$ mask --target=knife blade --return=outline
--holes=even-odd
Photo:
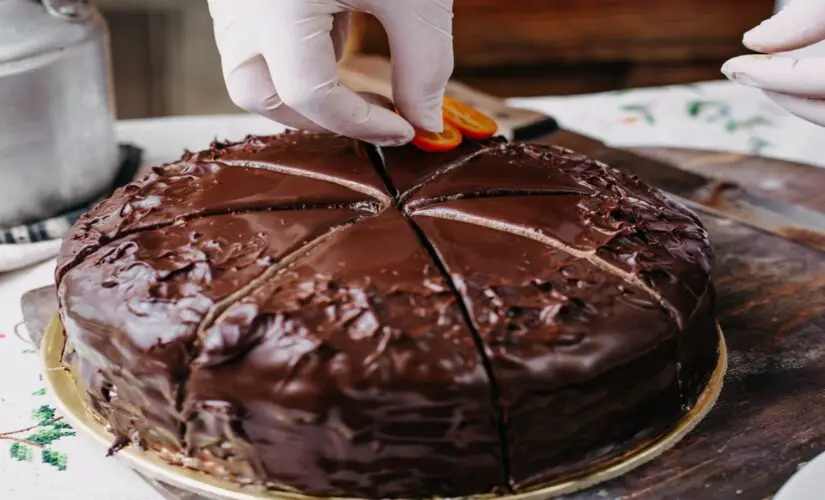
[[[39,350],[43,333],[47,326],[53,315],[57,313],[57,296],[54,284],[44,287],[28,291],[21,297],[21,307],[26,328],[30,338],[35,345]]]
[[[645,182],[658,188],[670,197],[697,211],[732,220],[825,252],[825,214],[748,191],[735,184],[717,180],[625,150],[610,147],[596,139],[562,129],[554,118],[532,111],[510,107],[502,100],[455,81],[450,81],[445,94],[462,100],[497,120],[502,134],[509,139],[566,147],[587,155],[625,172],[637,176]],[[388,59],[378,56],[360,56],[350,59],[341,69],[342,81],[356,90],[375,92],[391,99],[391,65]]]

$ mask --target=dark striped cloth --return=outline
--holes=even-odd
[[[9,228],[0,228],[0,244],[23,244],[58,239],[62,239],[80,216],[115,189],[132,181],[137,173],[141,162],[142,152],[140,148],[127,144],[120,144],[120,168],[113,184],[106,194],[97,198],[92,202],[69,210],[64,213],[46,220],[31,223]]]

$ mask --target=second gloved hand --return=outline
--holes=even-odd
[[[741,56],[727,61],[722,70],[727,77],[739,83],[764,90],[766,95],[795,115],[812,122],[825,126],[825,58],[817,57],[798,59],[789,56],[773,54],[804,48],[825,40],[825,0],[795,0],[779,13],[745,34],[742,42],[749,48],[764,54]]]
[[[452,25],[452,0],[208,0],[229,97],[239,106],[290,127],[307,130],[324,130],[381,145],[396,145],[409,142],[415,133],[411,125],[434,132],[442,131],[442,97],[453,68]],[[371,104],[339,82],[337,64],[346,42],[351,10],[372,13],[384,26],[389,38],[393,62],[393,95],[395,104],[406,120],[381,106]]]

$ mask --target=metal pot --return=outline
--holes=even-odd
[[[0,0],[0,228],[51,216],[102,194],[113,181],[118,167],[108,48],[108,30],[100,14],[83,0]]]

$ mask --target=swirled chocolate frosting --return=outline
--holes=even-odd
[[[238,483],[322,496],[424,498],[517,492],[576,476],[627,453],[671,428],[696,401],[716,363],[717,349],[711,278],[712,254],[706,231],[692,213],[634,178],[567,149],[519,144],[466,142],[452,153],[425,154],[410,147],[377,149],[340,137],[295,132],[222,144],[154,169],[148,176],[115,192],[76,223],[61,251],[57,272],[61,317],[91,409],[108,422],[117,443],[145,447],[173,463]]]

